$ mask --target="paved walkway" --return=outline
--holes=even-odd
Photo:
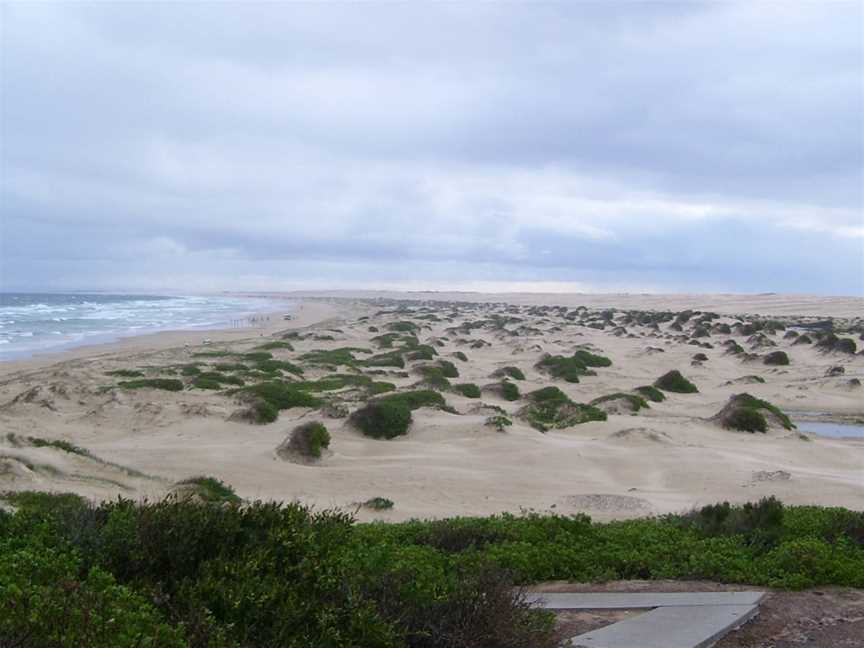
[[[530,593],[527,599],[550,609],[651,609],[650,612],[575,637],[569,641],[574,648],[707,648],[718,641],[730,631],[744,624],[758,613],[758,605],[766,593],[751,592],[643,593]]]

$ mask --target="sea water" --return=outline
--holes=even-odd
[[[116,294],[96,294],[0,293],[0,361],[30,357],[35,353],[59,351],[76,346],[112,341],[122,337],[169,330],[221,328],[260,324],[261,313],[272,313],[271,317],[279,317],[293,309],[288,301],[250,297],[218,296],[171,296]]]

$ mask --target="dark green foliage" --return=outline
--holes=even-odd
[[[192,384],[195,387],[206,389],[220,389],[222,385],[244,386],[244,382],[240,377],[232,376],[219,372],[213,371],[211,372],[202,372],[198,374]],[[214,387],[209,385],[216,385]]]
[[[453,356],[463,362],[467,362],[468,358],[464,352],[460,351],[453,352]]]
[[[758,410],[744,407],[740,407],[732,410],[724,419],[723,423],[724,427],[753,433],[760,432],[765,433],[768,427],[766,419]]]
[[[256,351],[240,354],[240,357],[250,362],[260,363],[266,361],[274,359],[272,353],[267,352],[263,351]]]
[[[840,338],[831,331],[822,336],[816,344],[816,347],[825,351],[829,351],[850,354],[856,354],[857,346],[854,340],[850,338]],[[800,338],[795,343],[800,343]]]
[[[192,354],[192,357],[211,358],[222,358],[231,357],[237,354],[227,350],[219,350],[217,351],[211,351],[197,352]]]
[[[423,376],[422,385],[428,388],[443,391],[449,389],[451,385],[448,379],[444,376],[444,372],[442,368],[437,366],[423,366],[417,368],[418,372]]]
[[[396,333],[387,333],[371,338],[371,341],[377,344],[381,348],[392,348],[394,343],[400,336]]]
[[[368,349],[353,347],[343,347],[331,350],[313,350],[302,355],[300,359],[308,364],[319,365],[330,365],[334,366],[345,365],[350,366],[354,365],[357,361],[354,353],[371,353]]]
[[[402,404],[412,410],[422,407],[444,407],[446,403],[442,395],[436,391],[428,390],[416,390],[412,391],[402,392],[392,394],[378,399],[374,402],[386,402]]]
[[[633,394],[620,392],[602,396],[592,400],[589,404],[593,406],[616,400],[622,400],[626,401],[633,412],[637,412],[641,409],[645,408],[649,408],[648,402],[643,397]]]
[[[177,482],[177,486],[186,487],[191,487],[196,495],[205,502],[212,503],[231,503],[235,504],[242,501],[234,492],[233,488],[216,478],[208,476],[197,476]]]
[[[296,427],[292,432],[288,447],[289,451],[297,453],[305,457],[317,459],[321,458],[322,450],[329,447],[331,439],[330,435],[326,427],[321,423],[316,421],[312,421]]]
[[[300,367],[290,362],[272,359],[269,360],[263,360],[256,362],[255,366],[258,370],[266,373],[275,374],[282,371],[297,375],[302,375],[304,370]]]
[[[380,381],[370,382],[367,388],[368,393],[372,396],[393,391],[396,389],[396,385],[393,383]]]
[[[580,376],[595,375],[582,360],[576,357],[554,356],[550,355],[545,357],[537,364],[537,368],[546,372],[553,377],[562,379],[568,382],[578,383]]]
[[[360,374],[332,374],[318,380],[312,381],[301,381],[291,383],[292,387],[303,390],[320,392],[340,390],[349,387],[364,387],[368,386],[372,383],[372,379],[367,376]]]
[[[92,458],[93,456],[89,451],[64,440],[53,440],[30,436],[19,436],[14,433],[7,433],[6,438],[13,446],[18,447],[22,445],[29,445],[33,447],[48,447],[69,453]]]
[[[215,505],[176,498],[150,504],[121,500],[92,506],[77,496],[25,493],[2,496],[20,509],[14,514],[0,513],[0,637],[9,644],[29,648],[115,647],[190,648],[288,647],[439,648],[465,647],[552,648],[549,612],[530,610],[521,600],[508,573],[519,583],[558,580],[585,582],[624,579],[712,580],[761,587],[796,588],[835,585],[864,588],[864,513],[838,508],[786,507],[771,498],[742,506],[720,504],[682,515],[594,524],[587,516],[504,515],[431,521],[354,524],[349,516],[335,511],[314,512],[298,504]]]
[[[453,386],[453,389],[468,398],[481,398],[481,390],[475,383],[461,383]]]
[[[708,360],[708,358],[706,354],[702,353],[697,353],[692,356],[692,360],[695,361],[700,362],[704,362]]]
[[[525,396],[531,403],[520,411],[520,416],[536,429],[542,432],[552,429],[558,429],[593,421],[604,421],[608,418],[605,412],[593,406],[574,402],[557,387],[550,386],[529,393]]]
[[[151,378],[149,379],[139,379],[128,381],[120,381],[119,386],[125,389],[156,389],[170,391],[183,391],[183,382],[177,379]]]
[[[244,364],[240,363],[217,363],[212,366],[216,371],[223,372],[244,371],[248,371],[248,366]]]
[[[519,368],[514,366],[505,366],[492,373],[493,377],[504,377],[504,376],[512,378],[516,380],[525,380],[525,376],[523,371]]]
[[[651,402],[663,402],[666,398],[662,391],[651,385],[637,387],[634,390]]]
[[[683,376],[678,370],[672,370],[663,375],[654,382],[654,386],[665,391],[680,393],[698,393],[697,387]]]
[[[724,427],[752,432],[756,431],[765,432],[767,428],[767,422],[762,411],[770,412],[785,429],[792,430],[795,426],[786,414],[768,401],[758,399],[747,393],[733,395],[728,406],[724,409],[728,415],[723,417],[722,423]],[[756,417],[746,412],[756,413],[761,419],[761,423]],[[748,426],[750,427],[740,427],[736,425]]]
[[[501,394],[503,399],[512,402],[520,399],[521,395],[518,386],[515,384],[505,380],[501,384]]]
[[[124,369],[119,369],[117,370],[107,371],[105,375],[120,377],[128,378],[132,378],[143,377],[144,373],[140,371],[136,370]]]
[[[294,351],[294,347],[290,342],[284,341],[272,341],[256,346],[254,349],[258,351],[269,351],[279,349],[285,349],[289,351]]]
[[[289,409],[295,407],[303,407],[316,408],[323,404],[321,400],[293,386],[292,384],[278,381],[270,381],[244,387],[238,390],[237,393],[251,396],[264,401],[277,410]]]
[[[350,418],[351,423],[359,429],[364,435],[378,439],[389,439],[406,434],[412,421],[411,408],[403,402],[395,401],[380,400],[369,403],[352,414]]]
[[[574,353],[573,358],[587,367],[608,367],[612,364],[611,360],[607,357],[595,354],[583,349],[579,349]]]
[[[438,365],[441,369],[444,376],[448,378],[454,378],[459,376],[459,372],[455,365],[451,362],[446,360],[439,360]]]
[[[378,496],[366,500],[362,505],[366,508],[374,510],[388,510],[393,508],[394,502],[387,498]]]
[[[387,325],[387,329],[391,331],[398,332],[413,333],[419,330],[419,326],[413,322],[407,321],[397,321]]]
[[[498,432],[503,432],[507,426],[508,427],[512,425],[512,420],[503,414],[498,415],[494,415],[487,418],[484,423],[485,426],[495,427]]]
[[[278,419],[278,409],[271,403],[263,399],[255,398],[250,402],[246,408],[237,415],[237,418],[252,423],[261,425],[271,423]]]
[[[790,363],[789,357],[785,351],[775,351],[766,355],[763,360],[764,364],[769,365],[789,365]]]
[[[392,352],[375,355],[358,363],[363,366],[370,367],[390,367],[405,368],[405,361],[401,351],[394,351]]]
[[[188,364],[181,366],[180,371],[181,375],[186,376],[195,376],[201,373],[201,370],[198,365],[194,364]]]

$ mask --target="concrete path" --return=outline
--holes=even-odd
[[[758,613],[758,603],[766,596],[764,592],[666,593],[531,593],[528,599],[551,609],[640,609],[653,608],[650,612],[577,636],[570,640],[570,646],[581,648],[706,648],[713,645],[730,631],[744,624]]]

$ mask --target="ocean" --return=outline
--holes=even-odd
[[[0,361],[25,358],[40,352],[55,352],[78,346],[112,341],[122,337],[168,330],[229,328],[233,326],[254,326],[256,314],[271,312],[273,318],[292,311],[292,302],[262,298],[215,296],[169,296],[118,294],[96,294],[0,293]]]

